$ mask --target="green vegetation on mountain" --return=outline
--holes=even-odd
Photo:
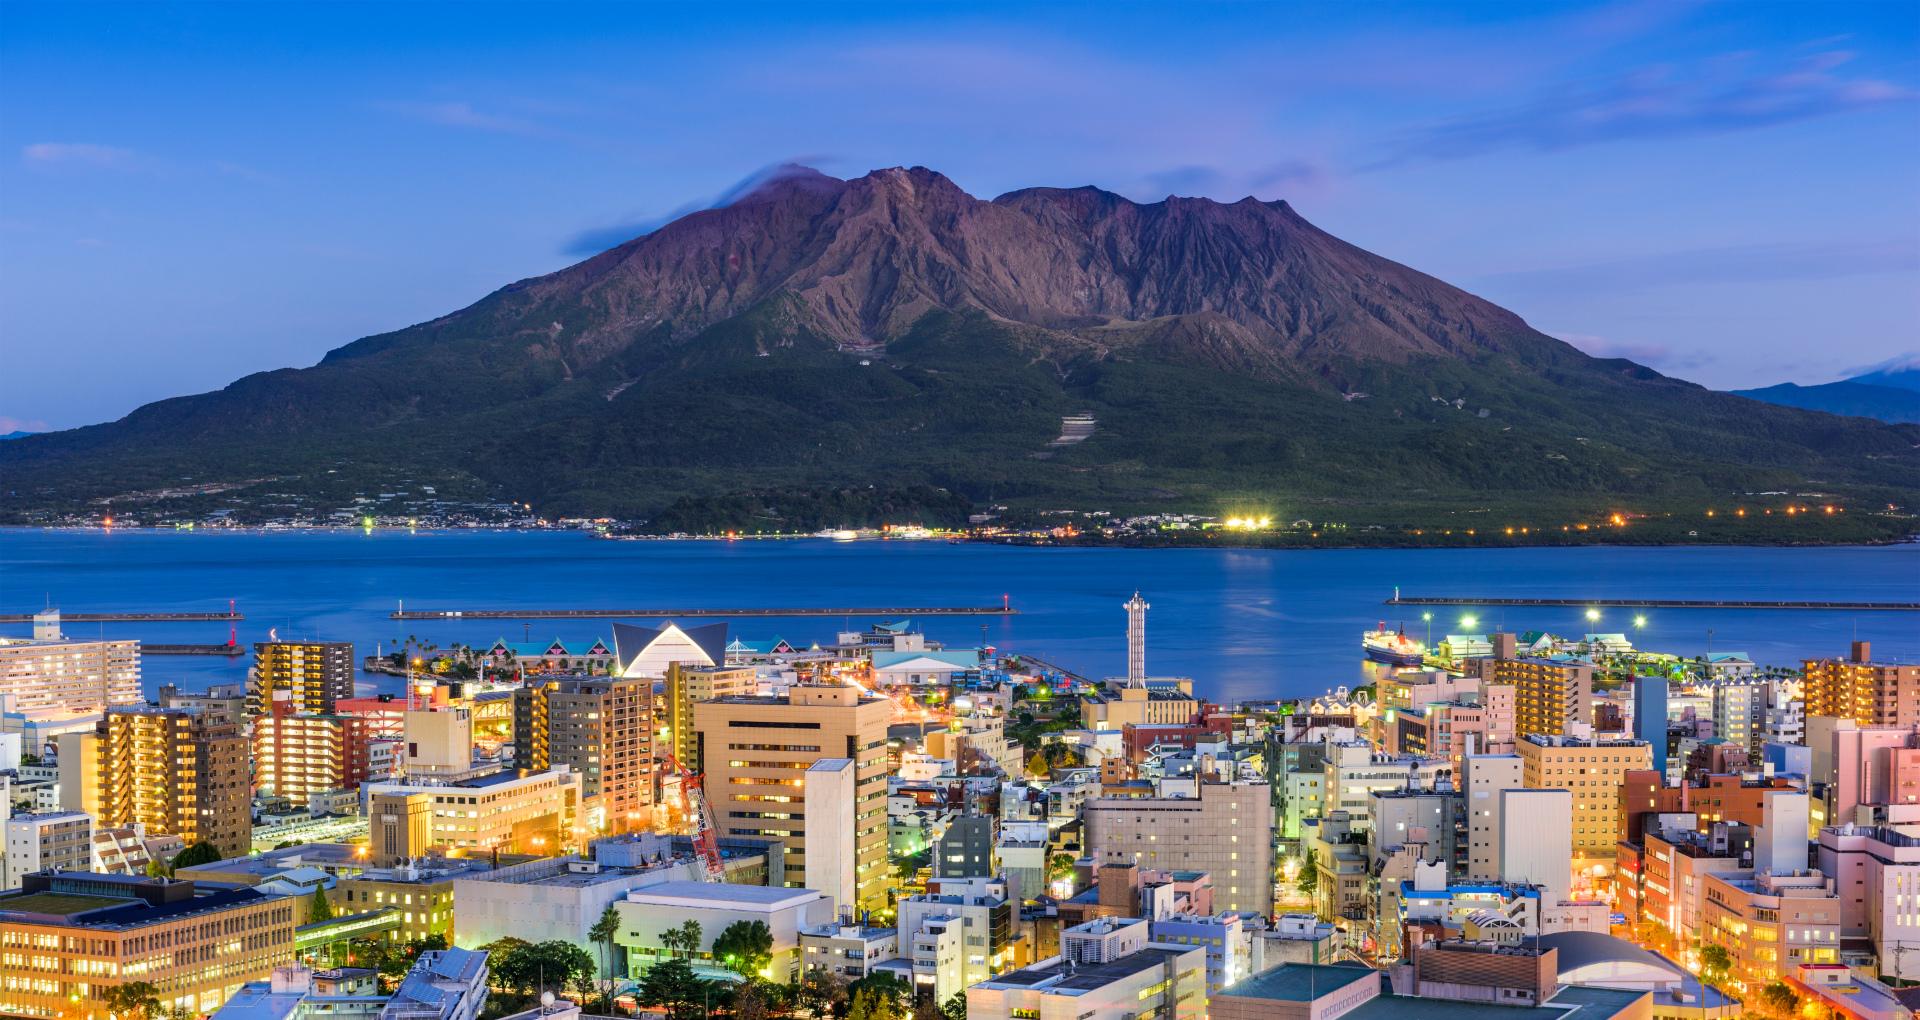
[[[1759,492],[1824,493],[1845,505],[1848,539],[1890,538],[1911,528],[1904,510],[1920,487],[1920,430],[1762,404],[1664,377],[1627,361],[1591,359],[1490,304],[1318,232],[1282,203],[1173,201],[1144,207],[1092,190],[1022,192],[981,203],[927,171],[885,171],[851,182],[805,177],[726,209],[699,213],[566,271],[509,286],[457,314],[340,348],[314,367],[253,375],[218,392],[149,404],[120,422],[0,444],[0,520],[23,521],[87,511],[262,520],[384,497],[451,504],[520,500],[546,515],[636,518],[652,531],[802,531],[888,522],[954,525],[989,505],[1018,520],[1056,509],[1218,514],[1238,511],[1396,528],[1440,528],[1468,520],[1549,523],[1622,511],[1691,514]],[[1074,414],[1097,422],[1084,442],[1051,445]],[[1759,538],[1715,520],[1735,541]]]

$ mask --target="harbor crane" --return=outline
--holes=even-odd
[[[693,827],[693,847],[702,864],[702,876],[705,881],[717,883],[724,881],[724,865],[717,841],[717,830],[711,805],[703,788],[703,775],[684,766],[670,751],[666,756],[666,763],[680,778],[680,791],[683,807]]]

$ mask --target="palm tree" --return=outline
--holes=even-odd
[[[613,940],[619,926],[618,913],[611,902],[605,909],[599,919],[589,930],[590,937],[599,945],[602,962],[602,974],[604,978],[603,1004],[610,1007],[611,1003],[611,983],[612,977],[611,956]]]

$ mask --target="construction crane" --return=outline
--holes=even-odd
[[[666,756],[667,765],[680,777],[680,791],[683,807],[693,827],[693,847],[702,864],[702,876],[706,882],[724,882],[724,866],[717,842],[717,830],[711,806],[703,790],[703,775],[684,767],[670,751]]]

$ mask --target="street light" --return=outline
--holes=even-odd
[[[1643,614],[1634,616],[1633,624],[1636,629],[1644,629],[1647,624],[1647,617]]]
[[[1464,615],[1461,619],[1462,626],[1470,630],[1478,625],[1478,618],[1473,615]]]
[[[1422,613],[1422,618],[1426,625],[1427,637],[1426,639],[1429,650],[1432,645],[1432,626],[1433,614],[1430,610]]]
[[[1596,608],[1588,608],[1585,613],[1586,619],[1590,622],[1598,622],[1601,617],[1600,611]]]

